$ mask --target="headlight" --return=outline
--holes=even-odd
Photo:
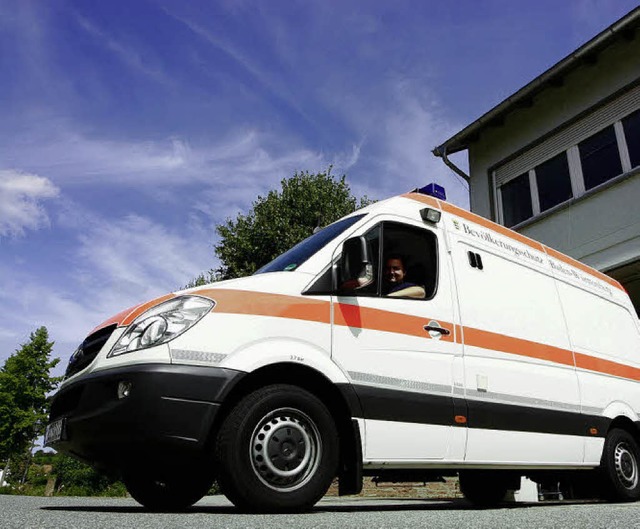
[[[170,341],[183,333],[195,324],[214,307],[215,301],[196,296],[183,296],[165,302],[145,312],[133,321],[112,349],[108,355],[110,357],[154,346]]]

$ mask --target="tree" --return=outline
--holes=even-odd
[[[48,415],[48,405],[47,394],[55,388],[60,378],[50,376],[50,370],[58,364],[59,359],[50,360],[53,344],[49,339],[46,327],[40,327],[30,335],[30,340],[8,358],[0,371],[0,460],[9,461],[12,457],[18,459],[29,453],[33,442],[37,437],[43,434]]]
[[[181,288],[183,289],[187,289],[196,287],[204,285],[215,282],[221,279],[219,272],[212,269],[202,273]]]
[[[215,247],[215,252],[221,262],[220,268],[202,275],[192,282],[193,286],[204,283],[208,279],[227,279],[250,275],[276,257],[313,233],[316,228],[327,225],[359,208],[367,205],[372,202],[366,196],[358,200],[352,195],[344,175],[338,179],[332,176],[330,166],[327,171],[314,174],[307,172],[296,172],[292,177],[281,180],[281,190],[272,190],[265,196],[260,196],[253,202],[251,210],[245,215],[239,214],[235,220],[227,219],[225,223],[217,226],[216,230],[221,239]]]
[[[52,473],[56,476],[56,488],[58,492],[63,491],[77,495],[97,495],[105,492],[109,487],[115,483],[115,480],[103,474],[98,472],[91,467],[74,458],[58,452],[54,460]]]

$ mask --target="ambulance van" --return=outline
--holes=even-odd
[[[172,293],[117,314],[94,329],[71,357],[64,380],[52,401],[46,443],[122,479],[134,499],[151,510],[183,510],[205,496],[213,481],[240,510],[258,512],[309,510],[325,493],[337,476],[340,494],[359,494],[365,475],[377,481],[435,481],[458,474],[462,493],[476,505],[495,505],[526,476],[539,483],[558,483],[614,501],[639,500],[640,324],[628,295],[617,281],[546,246],[418,190],[368,206],[324,228],[259,270],[254,275]]]

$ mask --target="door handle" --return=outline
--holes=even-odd
[[[424,326],[424,330],[428,332],[431,331],[437,332],[441,334],[446,336],[451,334],[450,330],[447,329],[436,325],[429,324]]]

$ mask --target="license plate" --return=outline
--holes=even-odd
[[[44,444],[48,445],[62,439],[65,427],[65,418],[61,418],[49,424],[46,429],[45,433]]]

